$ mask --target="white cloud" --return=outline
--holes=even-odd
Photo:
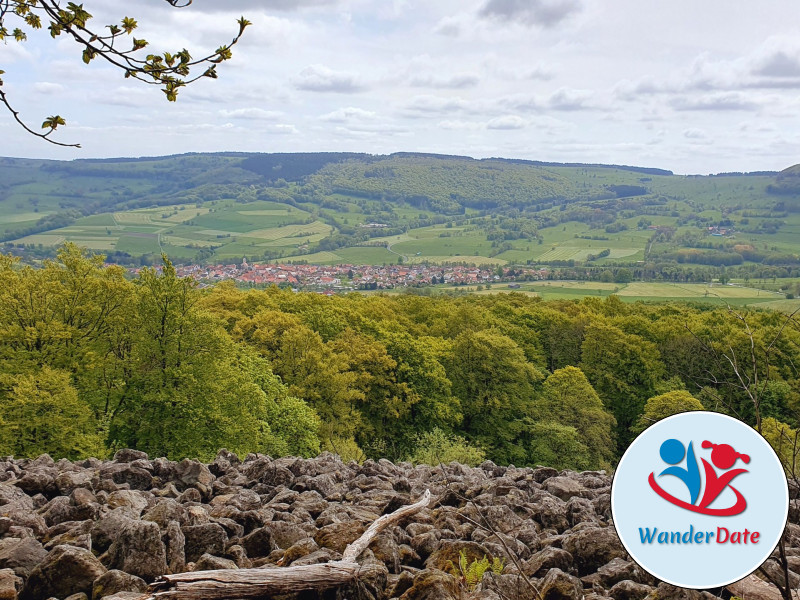
[[[218,113],[223,117],[229,119],[263,120],[272,121],[277,120],[283,117],[284,113],[277,111],[270,111],[253,107],[249,107],[247,108],[241,108],[232,110],[222,109]]]
[[[555,27],[573,15],[581,11],[583,7],[580,0],[488,0],[479,11],[480,16],[506,22],[520,23],[526,25],[533,25],[545,28]]]
[[[523,129],[528,126],[528,121],[516,115],[510,115],[495,118],[489,121],[486,126],[489,130],[514,130]]]
[[[364,90],[365,86],[355,74],[343,71],[337,71],[320,64],[316,64],[304,68],[294,80],[294,84],[297,89],[305,91],[318,92],[349,93],[356,93]]]

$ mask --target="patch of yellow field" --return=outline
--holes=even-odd
[[[128,212],[118,212],[114,213],[114,220],[119,225],[148,225],[153,224],[151,218],[154,214],[152,212],[138,211],[130,211]]]
[[[191,239],[174,236],[162,236],[163,243],[175,246],[188,247],[186,246],[193,245],[199,247],[210,247],[215,245],[214,242],[196,239]]]
[[[63,244],[66,240],[65,236],[49,234],[34,234],[15,240],[15,243],[32,244],[41,244],[44,246],[57,246]]]
[[[556,291],[560,288],[579,289],[586,289],[590,291],[603,290],[608,290],[612,291],[619,288],[620,284],[590,281],[577,281],[541,280],[528,283],[537,287],[549,287]]]
[[[203,230],[198,233],[203,235],[212,236],[225,236],[229,235],[233,237],[246,235],[240,232],[234,232],[219,230]]]
[[[283,238],[301,238],[320,234],[327,235],[331,232],[332,227],[319,221],[308,224],[298,224],[252,231],[240,234],[242,237],[254,238],[266,240],[275,240]]]
[[[41,213],[31,212],[23,213],[7,215],[2,215],[2,221],[5,223],[16,223],[28,221],[35,221],[40,219],[45,216],[52,214],[47,212]]]
[[[201,208],[193,207],[191,208],[187,208],[183,210],[179,210],[178,213],[170,216],[165,219],[159,219],[159,220],[171,223],[182,223],[195,218],[199,216],[204,215],[210,212],[210,208]]]
[[[626,296],[675,298],[700,297],[737,298],[778,298],[777,293],[753,288],[716,284],[710,286],[706,284],[683,284],[632,282],[620,291],[617,295]]]

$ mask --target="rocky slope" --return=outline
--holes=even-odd
[[[447,598],[522,599],[540,597],[545,600],[610,597],[617,599],[714,598],[717,592],[688,592],[656,581],[631,562],[610,524],[610,478],[602,472],[559,473],[552,469],[504,468],[488,462],[475,469],[454,464],[436,468],[384,461],[344,464],[330,453],[311,460],[250,455],[243,461],[223,449],[214,462],[150,460],[144,453],[124,449],[111,461],[55,462],[46,455],[33,460],[0,459],[0,600],[139,598],[149,583],[162,574],[215,569],[278,568],[338,560],[347,544],[359,537],[373,520],[415,500],[429,488],[437,503],[379,535],[358,560],[380,567],[352,588],[294,597],[422,600]],[[471,560],[497,556],[506,560],[503,574],[486,573],[478,586],[470,586],[448,573],[462,551]],[[790,564],[800,570],[800,527],[791,526]]]

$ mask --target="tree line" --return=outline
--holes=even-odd
[[[729,413],[754,424],[757,416],[773,427],[797,427],[800,332],[794,320],[773,311],[735,313],[727,309],[675,304],[625,304],[616,298],[545,302],[519,294],[458,297],[352,294],[334,297],[276,289],[240,291],[231,282],[200,290],[192,280],[178,278],[168,259],[161,269],[143,268],[136,278],[69,244],[40,268],[22,267],[14,257],[0,254],[0,454],[34,456],[44,452],[60,457],[107,456],[122,447],[138,448],[157,456],[211,458],[221,446],[242,454],[254,452],[311,456],[326,448],[351,458],[380,457],[431,461],[435,456],[475,463],[487,458],[499,463],[583,469],[611,467],[637,431],[673,411],[703,408]],[[748,385],[739,385],[744,364],[750,367]],[[751,385],[757,386],[758,414],[753,406]]]

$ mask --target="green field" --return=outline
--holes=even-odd
[[[800,307],[800,300],[784,300],[782,294],[750,287],[735,285],[677,284],[653,282],[634,282],[627,284],[621,284],[581,281],[540,281],[520,283],[518,288],[511,288],[508,283],[491,284],[490,289],[477,290],[477,286],[436,286],[444,290],[463,290],[481,294],[508,293],[512,292],[539,296],[545,300],[564,299],[578,299],[586,297],[604,297],[615,295],[627,302],[665,300],[712,303],[722,305],[743,306],[747,305],[789,312]]]

